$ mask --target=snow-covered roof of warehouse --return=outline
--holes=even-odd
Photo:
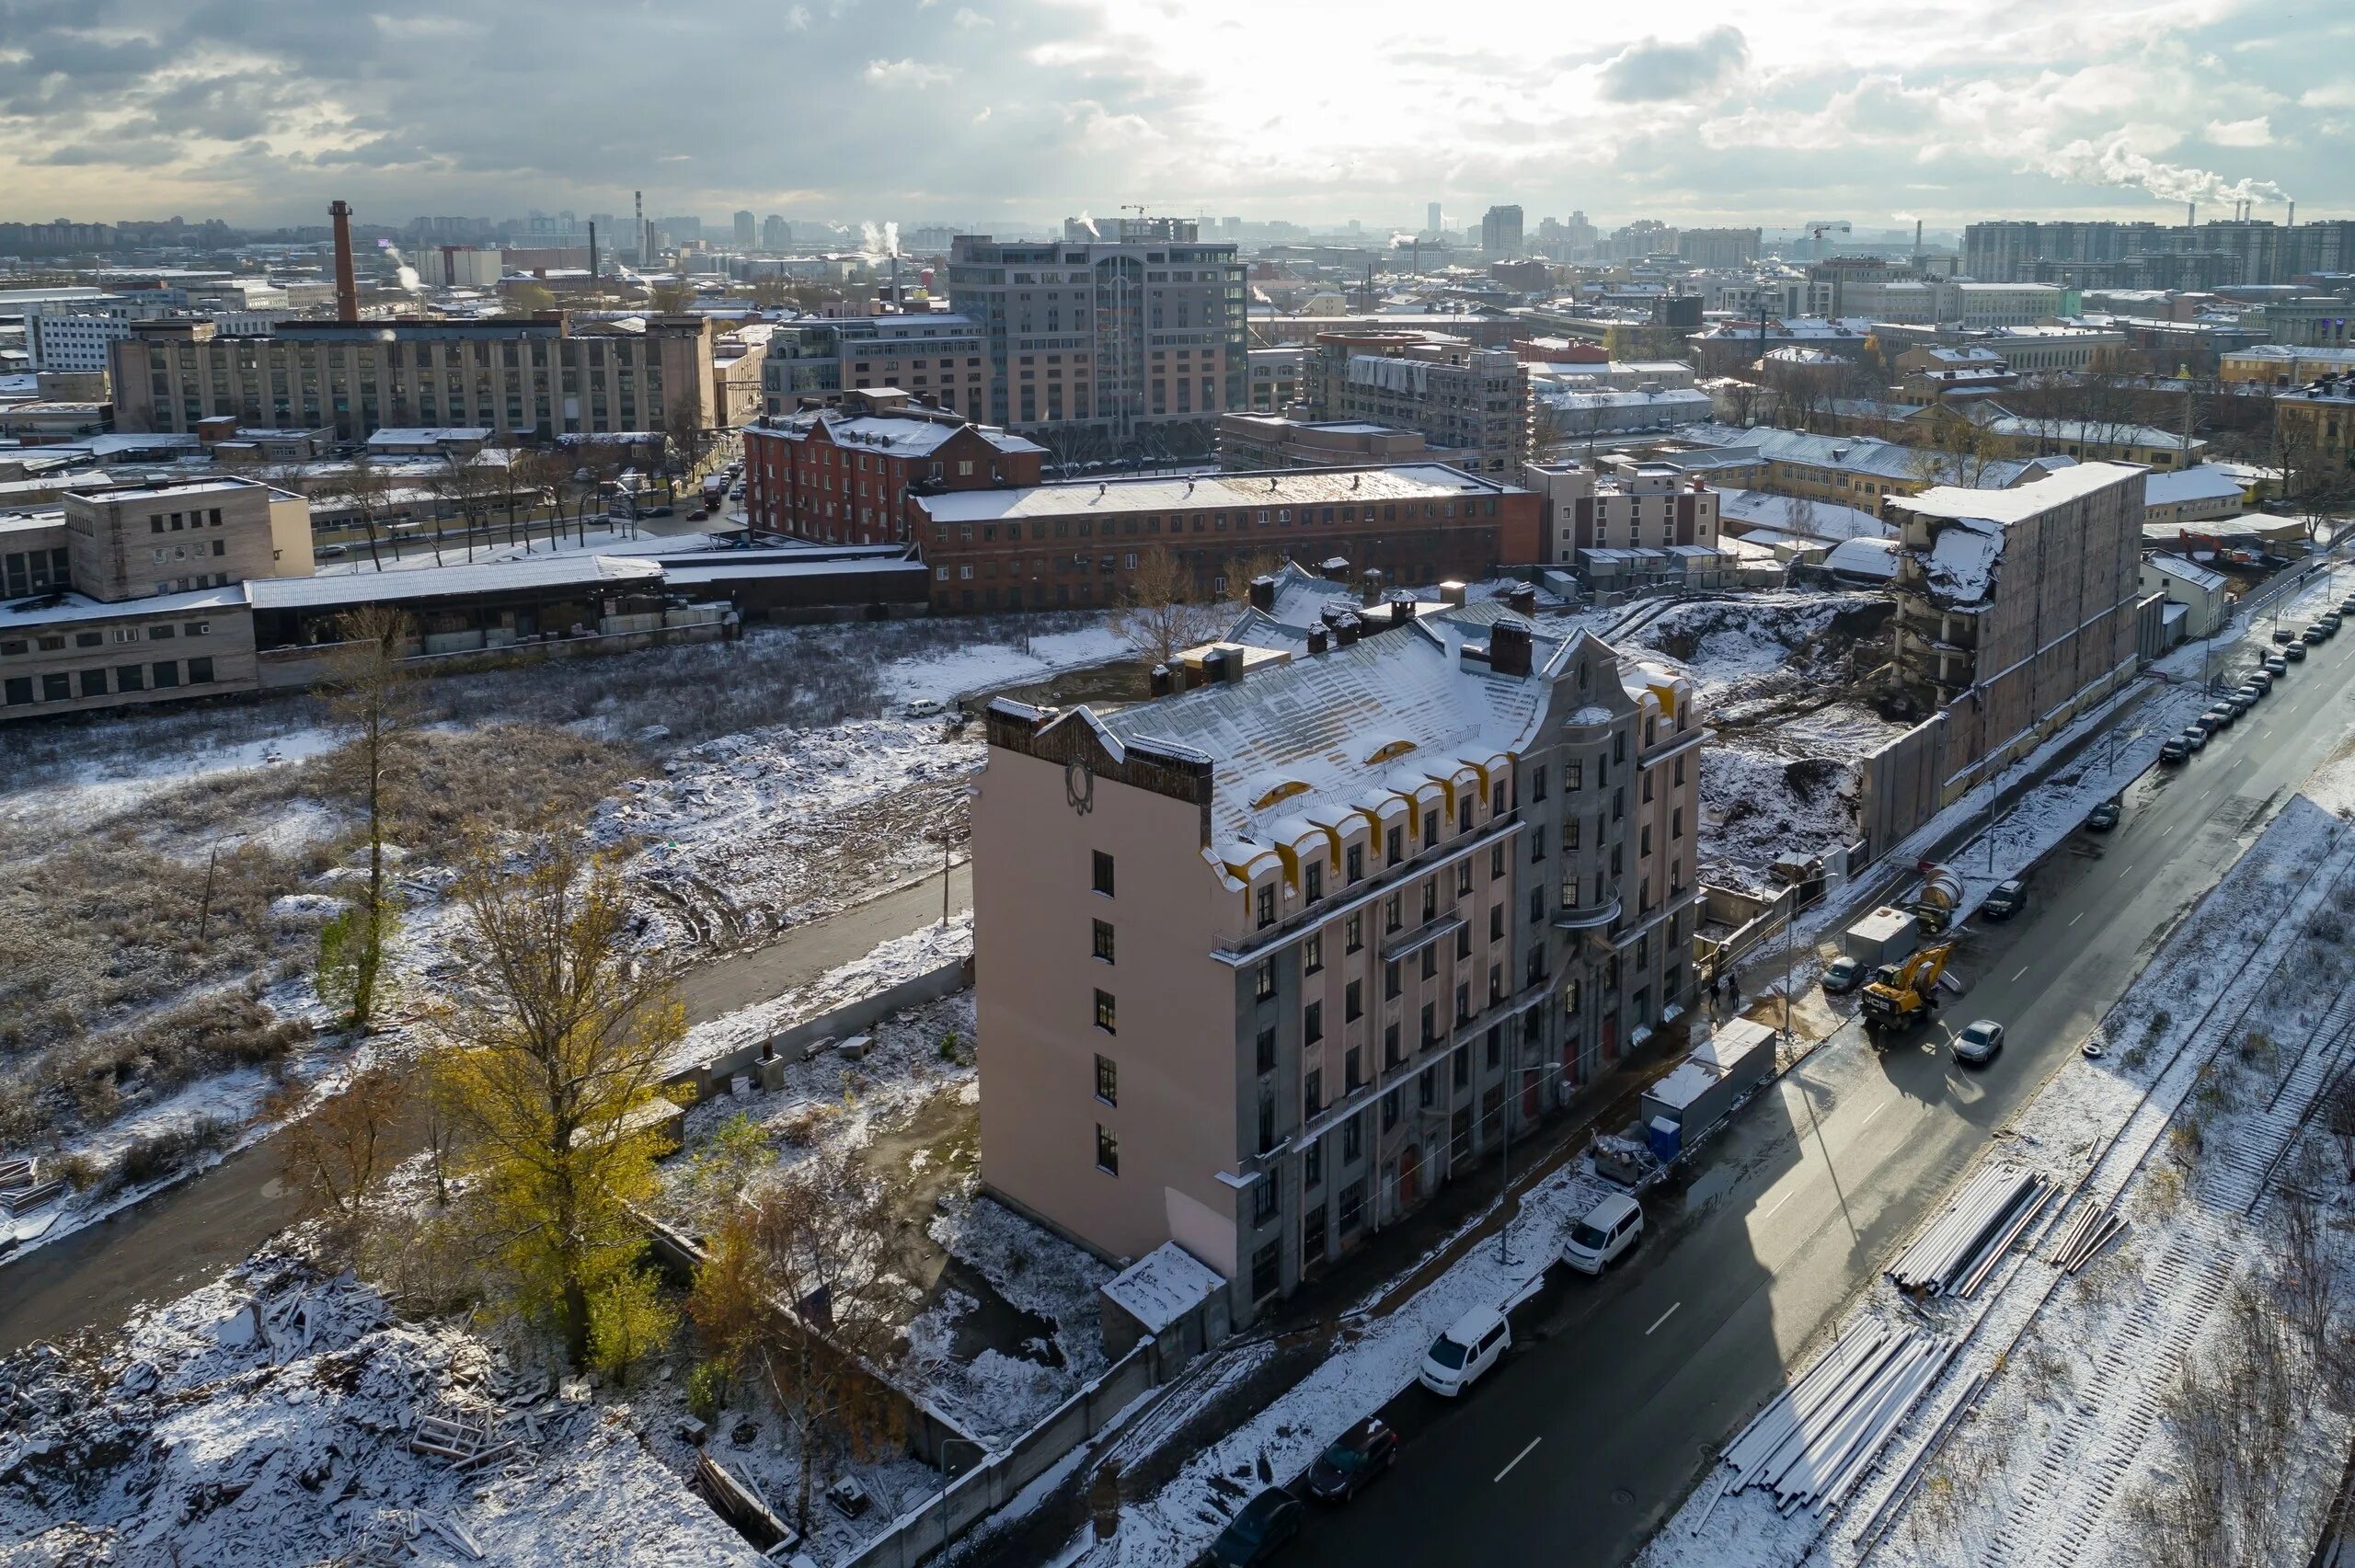
[[[1779,532],[1826,539],[1881,536],[1890,532],[1889,526],[1867,511],[1840,504],[1742,489],[1717,490],[1719,519],[1771,529]]]
[[[1924,517],[1958,521],[1975,520],[2006,526],[2051,508],[2145,475],[2146,471],[2135,465],[2094,462],[2073,464],[2046,476],[2006,488],[1990,489],[1951,486],[1935,486],[1910,497],[1892,498],[1889,503],[1893,509]]]
[[[827,410],[778,421],[767,428],[785,430],[788,435],[804,434],[821,424],[833,442],[901,456],[921,456],[935,451],[961,430],[969,428],[1002,452],[1041,452],[1045,448],[996,428],[926,418],[854,414]]]
[[[2201,567],[2183,557],[2165,555],[2153,555],[2146,558],[2148,565],[2155,571],[2177,578],[2199,589],[2212,592],[2223,589],[2229,581],[2223,574]]]
[[[256,610],[299,609],[449,595],[517,591],[560,587],[659,588],[664,580],[664,567],[653,561],[630,556],[579,555],[422,567],[399,571],[321,577],[250,579],[244,585]]]
[[[1069,516],[1097,510],[1115,515],[1140,511],[1281,508],[1317,504],[1435,500],[1518,493],[1516,487],[1476,476],[1441,463],[1420,463],[1376,467],[1287,470],[1271,473],[1154,476],[1106,481],[1085,480],[1015,488],[952,492],[913,499],[935,521],[980,521],[1039,516]]]
[[[2244,498],[2246,486],[2231,474],[2213,465],[2202,464],[2185,469],[2149,472],[2145,483],[2145,505],[2163,505],[2211,499]]]

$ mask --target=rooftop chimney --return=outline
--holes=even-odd
[[[1273,575],[1254,578],[1249,586],[1249,601],[1252,608],[1264,613],[1272,613],[1275,609],[1278,581]]]
[[[1151,696],[1156,698],[1171,695],[1175,685],[1171,670],[1166,664],[1157,663],[1152,668],[1149,677]]]
[[[1320,624],[1310,627],[1307,634],[1306,651],[1310,656],[1322,655],[1327,651],[1329,644],[1328,635],[1325,626]]]
[[[1534,615],[1536,612],[1536,591],[1534,588],[1525,584],[1516,586],[1507,591],[1505,597],[1507,604],[1516,615]]]
[[[1333,629],[1338,647],[1345,647],[1354,645],[1360,638],[1361,628],[1359,619],[1353,614],[1344,614],[1336,623]]]
[[[1533,663],[1532,628],[1526,624],[1515,618],[1504,617],[1492,624],[1489,644],[1490,669],[1497,674],[1525,677],[1531,673]]]
[[[350,210],[347,202],[339,199],[332,201],[329,209],[332,221],[336,297],[339,321],[355,324],[360,318],[350,226]]]

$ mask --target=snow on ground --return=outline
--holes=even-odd
[[[1505,1265],[1496,1245],[1479,1245],[1389,1317],[1361,1319],[1338,1336],[1324,1362],[1282,1396],[1194,1456],[1166,1487],[1122,1514],[1118,1540],[1108,1555],[1130,1568],[1182,1568],[1196,1562],[1239,1504],[1261,1489],[1261,1464],[1281,1482],[1304,1471],[1324,1448],[1410,1385],[1434,1338],[1475,1307],[1507,1308],[1537,1288],[1568,1226],[1613,1188],[1568,1169],[1541,1183],[1523,1196],[1514,1226],[1514,1262]]]
[[[1807,1510],[1778,1516],[1766,1493],[1718,1497],[1722,1471],[1707,1478],[1648,1547],[1642,1568],[1730,1568],[1805,1562],[1851,1568],[1879,1544],[1867,1531],[1978,1374],[1987,1391],[1922,1468],[1922,1483],[1891,1508],[1881,1560],[1939,1568],[1989,1562],[2127,1564],[2148,1561],[2128,1523],[2128,1500],[2144,1489],[2169,1486],[2173,1438],[2159,1411],[2179,1368],[2221,1332],[2217,1297],[2267,1250],[2267,1229],[2242,1217],[2259,1169],[2328,1059],[2319,1056],[2296,1078],[2307,1045],[2341,1051],[2349,979],[2343,922],[2355,912],[2355,839],[2341,820],[2355,801],[2355,765],[2340,763],[2320,773],[2163,943],[2139,981],[2096,1031],[2101,1055],[2071,1057],[2005,1130],[1993,1158],[2051,1176],[2063,1193],[2095,1205],[2114,1199],[2133,1228],[2080,1276],[2064,1277],[2042,1257],[2074,1207],[2056,1201],[1975,1300],[1905,1301],[1880,1277],[1839,1331],[1923,1323],[1964,1340],[1961,1355],[1911,1417],[1852,1503],[1826,1524]],[[2346,1455],[2349,1413],[2324,1410],[2269,1481],[2284,1530],[2267,1561],[2302,1561]],[[2355,1263],[2342,1248],[2338,1266],[2355,1287]],[[2344,1222],[2351,1205],[2343,1187],[2332,1198]],[[2172,1129],[2198,1127],[2188,1144]],[[2074,1554],[2063,1536],[2086,1536]]]
[[[802,1020],[840,1008],[951,963],[971,957],[973,915],[969,909],[946,922],[928,923],[914,932],[886,941],[866,955],[831,970],[806,985],[691,1027],[672,1052],[666,1069],[674,1071],[718,1058],[743,1046],[763,1040]]]
[[[401,1561],[450,1565],[477,1561],[564,1568],[650,1561],[754,1564],[762,1559],[649,1454],[628,1407],[511,1368],[498,1352],[458,1329],[398,1321],[374,1289],[265,1254],[174,1301],[140,1312],[121,1333],[96,1348],[36,1345],[0,1363],[0,1376],[17,1396],[0,1446],[0,1565],[105,1561],[227,1568],[339,1559],[363,1528],[384,1530]],[[517,1445],[512,1457],[470,1476],[405,1444],[419,1416],[457,1409],[488,1417]]]

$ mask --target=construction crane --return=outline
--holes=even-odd
[[[1862,993],[1860,1011],[1869,1035],[1907,1032],[1930,1018],[1938,1005],[1936,986],[1954,948],[1950,942],[1920,950],[1900,965],[1882,965]]]

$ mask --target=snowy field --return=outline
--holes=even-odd
[[[1921,1325],[1961,1341],[1961,1350],[1849,1500],[1826,1518],[1806,1506],[1785,1516],[1758,1490],[1720,1496],[1725,1471],[1709,1476],[1644,1554],[1645,1568],[1738,1568],[1750,1564],[2127,1564],[2179,1561],[2160,1549],[2182,1526],[2169,1513],[2203,1461],[2186,1443],[2202,1430],[2179,1374],[2234,1363],[2254,1322],[2278,1320],[2300,1278],[2333,1277],[2340,1300],[2355,1290],[2355,1199],[2345,1165],[2302,1120],[2331,1071],[2346,1065],[2355,1001],[2346,934],[2355,917],[2355,765],[2326,767],[2165,942],[2136,988],[2100,1024],[2095,1054],[2070,1058],[1989,1157],[2051,1179],[2063,1196],[2047,1209],[1975,1299],[1904,1299],[1881,1276],[1839,1332]],[[2242,1490],[2239,1562],[2303,1562],[2338,1477],[2355,1410],[2339,1397],[2315,1396]],[[2123,1236],[2074,1276],[2052,1263],[2053,1244],[2070,1217],[2085,1206],[2108,1206],[2129,1221]],[[2321,1275],[2287,1247],[2285,1183],[2320,1203]],[[2314,1390],[2322,1374],[2287,1330],[2286,1388]],[[2344,1344],[2345,1317],[2326,1332]]]
[[[41,1155],[77,1185],[65,1202],[17,1222],[22,1242],[54,1238],[258,1136],[345,1070],[350,1057],[311,987],[318,926],[342,906],[362,818],[334,754],[342,740],[316,698],[298,696],[18,727],[0,768],[0,858],[19,872],[0,902],[0,1153]],[[1124,649],[1100,615],[859,624],[749,631],[744,639],[450,677],[423,684],[424,722],[396,806],[404,930],[393,954],[379,1048],[398,1050],[402,1023],[454,977],[463,961],[443,852],[467,828],[577,822],[617,851],[642,905],[641,941],[688,963],[750,944],[938,865],[927,829],[963,840],[966,785],[982,758],[979,736],[903,715],[913,701],[937,702],[1120,657]]]

